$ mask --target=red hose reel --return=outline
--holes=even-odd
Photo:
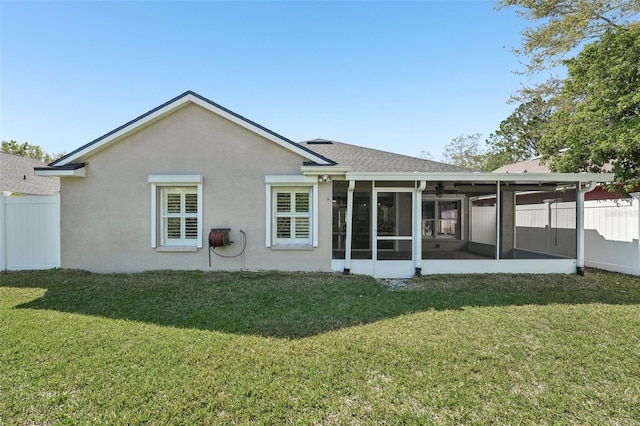
[[[229,240],[229,234],[230,228],[211,228],[208,238],[209,248],[209,266],[211,266],[211,251],[218,247],[223,247],[231,244],[234,242]]]
[[[211,228],[208,238],[209,250],[209,265],[211,268],[211,255],[212,251],[216,256],[223,258],[235,258],[243,255],[247,245],[247,239],[246,234],[241,228],[239,231],[241,235],[241,247],[239,253],[227,255],[219,253],[215,250],[216,248],[228,246],[234,243],[234,241],[230,241],[229,236],[230,228]],[[242,265],[244,265],[244,257],[242,257]]]
[[[211,228],[209,235],[209,247],[212,248],[222,247],[234,243],[229,240],[229,234],[230,228]]]

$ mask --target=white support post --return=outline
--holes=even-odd
[[[576,273],[579,275],[584,275],[584,199],[585,193],[594,190],[597,184],[596,182],[589,182],[583,189],[580,182],[576,184],[578,189],[576,196]]]
[[[426,181],[421,181],[416,191],[416,197],[414,213],[414,230],[413,234],[415,243],[414,244],[415,249],[414,253],[415,275],[417,276],[421,276],[422,270],[422,202],[422,193],[426,187]]]
[[[496,181],[496,186],[496,233],[495,256],[496,260],[500,260],[500,254],[501,244],[500,246],[501,231],[500,227],[501,223],[501,206],[500,185],[500,181]]]
[[[632,239],[634,245],[635,253],[635,257],[632,272],[635,275],[640,275],[640,192],[637,192],[629,194],[632,198],[632,214],[634,215],[636,223],[635,224],[636,227],[635,234]]]
[[[352,180],[349,183],[347,194],[347,201],[346,224],[345,252],[345,262],[344,267],[343,274],[348,275],[351,269],[351,256],[352,238],[353,216],[353,194],[355,187],[356,182]]]

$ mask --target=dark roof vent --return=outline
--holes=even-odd
[[[305,143],[308,145],[318,145],[333,144],[333,142],[329,140],[317,138],[319,139],[316,139],[310,140]]]

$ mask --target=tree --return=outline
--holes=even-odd
[[[480,145],[480,140],[482,136],[479,132],[471,135],[461,135],[453,139],[444,147],[443,158],[444,162],[461,167],[478,170],[485,170],[485,156],[486,154]]]
[[[561,64],[566,55],[585,43],[601,37],[606,31],[620,26],[624,26],[637,19],[640,12],[640,2],[636,0],[497,0],[496,9],[503,9],[509,7],[517,7],[516,13],[525,20],[538,23],[533,27],[528,27],[521,33],[523,37],[522,47],[514,50],[518,56],[525,57],[530,61],[526,64],[526,72],[532,73],[545,69],[549,69]]]
[[[39,145],[32,145],[27,142],[21,144],[14,140],[1,142],[1,151],[8,153],[36,159],[44,162],[49,163],[65,154],[52,154],[45,152]]]
[[[418,158],[424,159],[427,160],[433,160],[434,156],[433,155],[430,151],[422,150],[418,156]]]
[[[579,171],[602,172],[609,163],[621,190],[630,191],[640,184],[640,22],[624,27],[609,28],[600,40],[586,46],[575,58],[565,61],[569,74],[562,84],[560,95],[543,135],[540,147],[545,161],[549,160],[551,169],[560,172],[574,172]]]
[[[489,148],[487,155],[487,168],[495,169],[504,165],[529,159],[539,154],[538,146],[541,140],[545,126],[549,119],[552,109],[549,101],[545,100],[540,96],[536,96],[530,101],[520,104],[511,115],[500,123],[499,130],[491,134],[486,142]]]

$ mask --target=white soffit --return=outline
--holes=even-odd
[[[609,173],[498,173],[448,172],[426,173],[416,172],[412,173],[346,172],[346,179],[351,180],[362,180],[415,181],[419,180],[449,182],[492,183],[498,182],[505,183],[534,183],[557,182],[610,182],[614,180],[614,175]]]
[[[57,169],[53,168],[49,169],[34,169],[34,176],[59,177],[85,177],[85,166],[73,169]]]

